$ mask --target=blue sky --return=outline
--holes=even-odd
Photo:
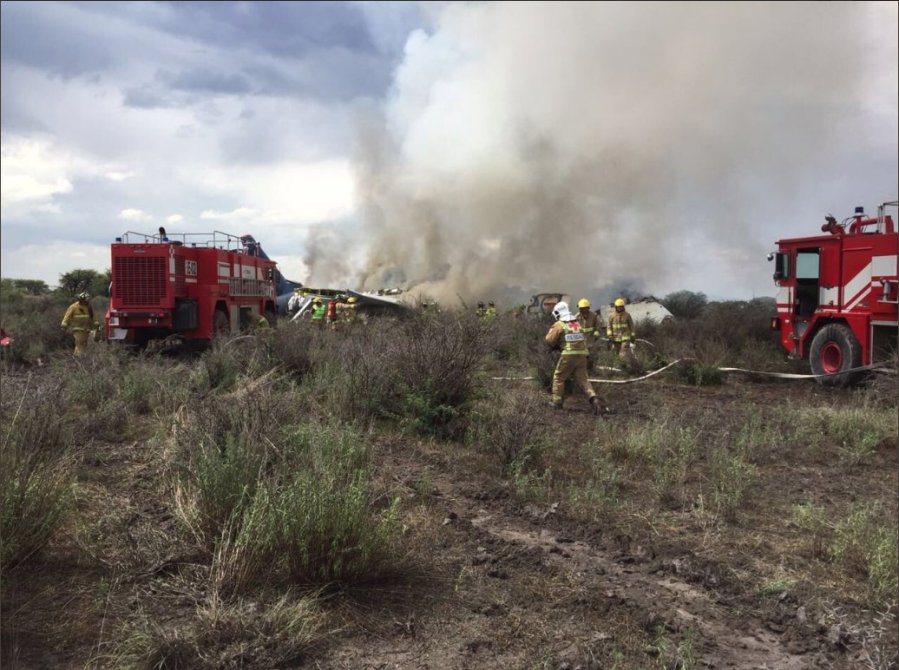
[[[307,283],[368,288],[394,283],[437,298],[503,296],[543,288],[602,296],[626,284],[660,296],[683,288],[731,298],[774,294],[765,254],[780,237],[813,234],[830,211],[839,218],[898,196],[897,3],[578,3],[2,2],[2,43],[0,251],[3,277],[37,278],[52,284],[68,269],[109,267],[109,242],[125,230],[253,233],[289,277]]]

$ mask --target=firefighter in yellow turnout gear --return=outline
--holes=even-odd
[[[356,322],[357,314],[357,305],[358,301],[355,296],[351,296],[336,303],[336,317],[332,325],[333,330],[342,330]]]
[[[600,410],[599,400],[587,376],[587,359],[589,353],[585,336],[576,318],[569,310],[567,303],[561,301],[555,305],[552,313],[557,320],[545,336],[545,343],[553,349],[561,349],[561,355],[555,369],[552,387],[552,405],[561,410],[563,402],[565,381],[572,375],[587,396],[595,414],[599,414]]]
[[[609,317],[607,328],[607,337],[614,348],[618,350],[619,357],[628,361],[633,361],[633,347],[636,337],[633,320],[630,314],[626,312],[624,298],[617,298],[614,303],[615,310]]]
[[[71,332],[74,338],[74,353],[80,356],[86,349],[90,331],[99,328],[99,322],[95,319],[88,292],[82,292],[77,297],[77,301],[69,306],[61,322],[61,328]]]
[[[578,308],[577,321],[581,329],[585,336],[588,350],[588,372],[593,370],[595,359],[595,354],[596,344],[599,340],[603,326],[599,315],[595,312],[591,311],[591,303],[587,298],[583,298],[578,301]]]

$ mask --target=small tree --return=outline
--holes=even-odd
[[[45,281],[41,280],[19,279],[13,279],[12,281],[16,288],[29,295],[41,295],[49,292],[49,288]]]
[[[62,292],[74,296],[83,291],[87,291],[92,295],[106,295],[111,279],[111,270],[107,269],[104,273],[100,273],[94,270],[88,269],[76,269],[60,275],[59,287]]]
[[[695,319],[702,315],[708,303],[706,295],[702,293],[683,290],[668,294],[661,302],[677,319]]]

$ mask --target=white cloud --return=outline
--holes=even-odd
[[[58,284],[59,275],[77,269],[91,269],[102,272],[111,266],[110,246],[84,243],[54,241],[47,244],[33,245],[26,245],[19,247],[4,244],[0,253],[0,263],[2,263],[4,277],[23,279],[41,279],[52,285]]]
[[[135,172],[131,171],[124,172],[116,171],[105,172],[104,176],[108,179],[115,182],[121,182],[129,179],[135,176]]]
[[[165,221],[170,224],[176,224],[182,222],[184,217],[179,214],[174,214],[166,217]]]
[[[56,148],[49,141],[19,137],[4,137],[0,151],[0,202],[4,208],[16,203],[28,203],[35,206],[45,205],[57,194],[72,192],[72,175],[78,168],[79,162]]]
[[[250,218],[256,214],[255,210],[245,207],[240,207],[228,212],[222,212],[214,210],[206,210],[201,213],[200,218],[206,220],[244,220]]]
[[[349,161],[329,160],[311,163],[284,162],[271,165],[243,166],[238,170],[212,167],[199,176],[201,189],[239,199],[244,205],[230,212],[207,210],[200,217],[206,219],[252,219],[268,225],[307,225],[336,219],[351,215],[355,208],[354,174]]]
[[[153,219],[152,216],[142,211],[143,210],[129,208],[121,211],[119,215],[120,218],[129,221],[149,221]]]

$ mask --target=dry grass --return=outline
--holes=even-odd
[[[657,552],[660,569],[686,556],[705,565],[681,577],[751,612],[805,588],[809,600],[888,612],[897,587],[894,481],[896,399],[885,381],[851,393],[784,384],[754,385],[725,378],[711,386],[707,369],[721,363],[782,368],[788,364],[765,348],[753,306],[711,313],[709,320],[648,330],[660,361],[693,354],[692,377],[665,376],[646,382],[598,389],[614,411],[601,421],[574,402],[568,412],[552,412],[544,388],[554,361],[541,347],[547,323],[502,317],[491,324],[451,313],[373,322],[365,329],[327,334],[305,325],[282,324],[269,342],[248,338],[215,347],[193,359],[127,355],[100,346],[78,360],[63,354],[43,366],[42,401],[28,400],[14,423],[18,395],[3,391],[3,482],[5,492],[33,491],[40,539],[3,566],[35,571],[48,586],[66,592],[67,580],[44,569],[43,560],[77,558],[69,568],[79,574],[93,612],[110,610],[101,641],[87,642],[97,667],[274,667],[280,663],[325,662],[332,600],[307,587],[391,593],[414,573],[436,576],[421,586],[423,595],[476,600],[482,591],[511,595],[521,584],[550,598],[570,619],[580,621],[608,599],[562,584],[549,559],[507,549],[516,566],[508,580],[487,575],[471,562],[491,540],[451,513],[469,497],[472,516],[484,510],[561,534],[573,529],[634,564]],[[605,648],[597,667],[695,667],[705,646],[687,630],[645,630],[620,649]],[[890,635],[876,636],[874,618],[859,616],[871,658],[889,646]],[[4,552],[10,525],[30,517],[4,497]],[[497,383],[488,377],[535,375],[537,381]],[[516,634],[532,644],[524,607]],[[728,334],[723,324],[740,318],[748,325]],[[435,618],[421,635],[441,636]],[[546,645],[555,622],[543,624]],[[473,626],[470,609],[457,619]],[[627,619],[622,628],[639,628],[639,621]],[[413,637],[412,623],[396,630]]]

